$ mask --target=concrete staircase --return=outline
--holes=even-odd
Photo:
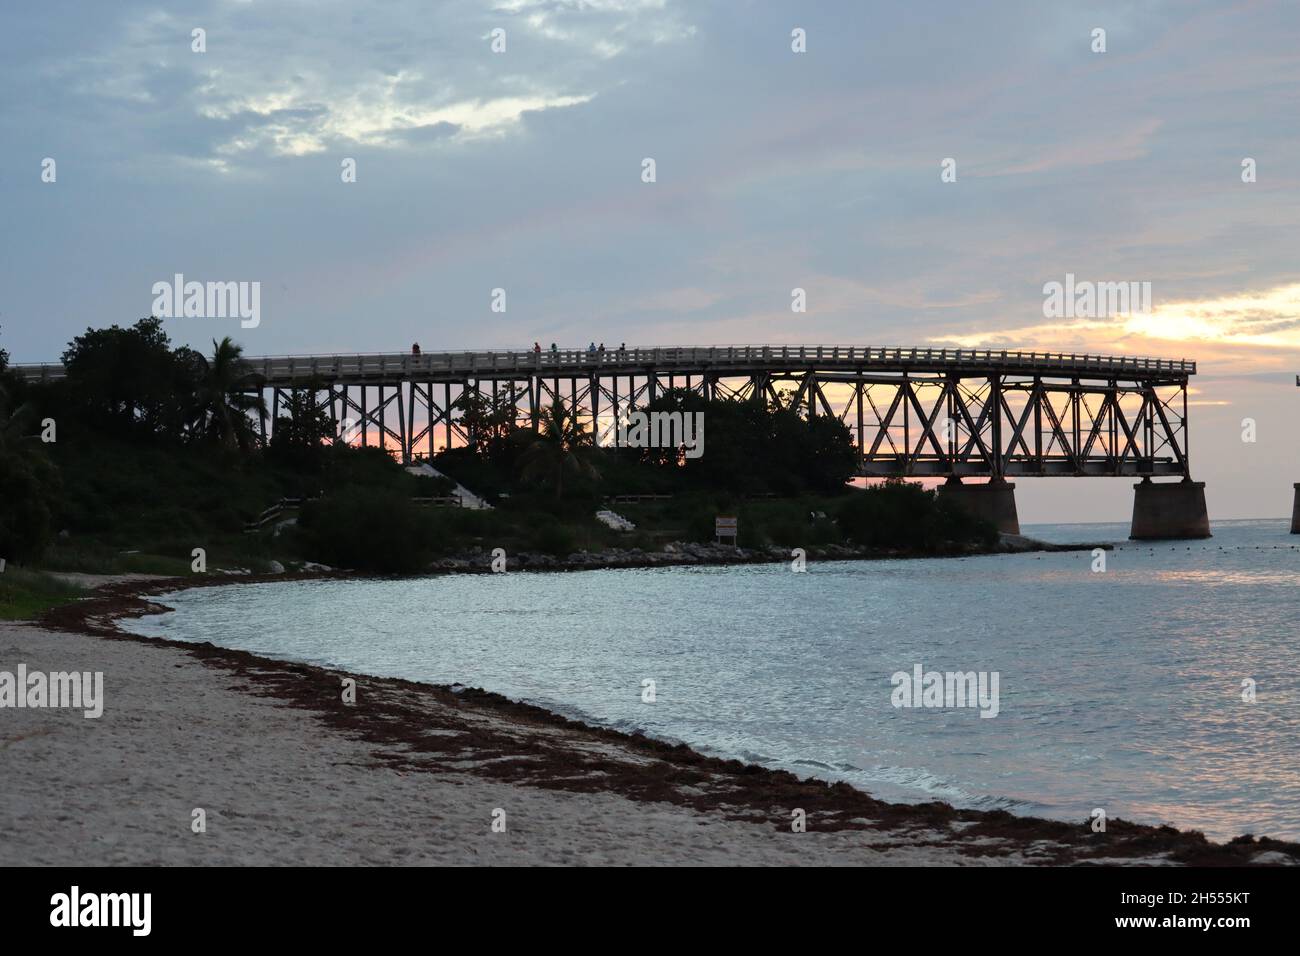
[[[605,525],[617,531],[633,531],[636,527],[634,523],[613,511],[607,509],[596,512],[596,518]]]
[[[492,506],[482,499],[456,482],[452,495],[460,500],[460,507],[471,510],[491,510]],[[430,477],[439,477],[454,481],[425,462],[417,465],[406,466],[406,470],[411,474]]]

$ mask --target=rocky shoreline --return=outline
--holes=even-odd
[[[669,542],[661,551],[648,551],[637,548],[582,552],[559,556],[535,552],[522,552],[505,555],[508,570],[552,571],[706,565],[735,565],[790,562],[797,557],[793,549],[777,546],[765,548],[746,548],[713,543]],[[965,557],[985,555],[1072,551],[1111,550],[1113,545],[1097,543],[1054,544],[1019,535],[1002,534],[994,548],[955,545],[949,550],[938,553],[920,553],[898,549],[884,549],[832,544],[802,548],[805,561],[895,560],[900,559]],[[434,561],[428,569],[433,572],[488,572],[494,556],[487,549],[475,549]]]

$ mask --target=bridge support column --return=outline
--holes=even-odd
[[[1211,537],[1203,483],[1186,478],[1179,482],[1155,483],[1145,478],[1134,486],[1135,492],[1130,537],[1137,540],[1184,539],[1195,539]]]
[[[1300,483],[1293,484],[1294,490],[1294,498],[1292,519],[1290,532],[1293,534],[1300,534]]]
[[[1014,493],[1015,484],[1000,478],[995,478],[986,483],[964,485],[958,477],[952,475],[937,491],[943,497],[952,501],[973,515],[986,519],[1001,533],[1018,535],[1020,531]]]

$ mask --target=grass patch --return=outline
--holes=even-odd
[[[8,567],[0,575],[0,620],[29,620],[49,609],[75,600],[85,595],[85,590],[62,581],[48,574],[30,570]]]
[[[149,574],[169,576],[186,576],[193,574],[190,542],[176,544],[156,541],[142,541],[136,546],[125,550],[98,540],[83,539],[75,543],[59,543],[47,551],[39,564],[43,570],[99,574]],[[267,572],[270,558],[265,552],[269,545],[258,536],[208,536],[200,539],[205,550],[208,571],[246,568],[255,572]]]

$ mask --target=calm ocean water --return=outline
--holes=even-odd
[[[1216,522],[1212,540],[1138,545],[1125,540],[1127,524],[1030,526],[1025,533],[1052,541],[1114,541],[1105,573],[1093,573],[1090,552],[903,561],[809,563],[806,575],[784,565],[441,577],[413,580],[295,582],[194,590],[162,598],[176,612],[130,624],[139,633],[214,644],[375,675],[479,686],[587,721],[686,742],[700,750],[813,776],[847,781],[886,799],[943,801],[1084,822],[1095,806],[1125,818],[1201,829],[1218,840],[1246,832],[1300,840],[1300,548],[1283,520]],[[891,706],[891,675],[920,663],[926,670],[999,672],[1000,714],[989,720],[973,709],[899,709]],[[1244,678],[1257,684],[1256,702],[1242,702]],[[643,680],[655,681],[656,702],[642,702]]]

